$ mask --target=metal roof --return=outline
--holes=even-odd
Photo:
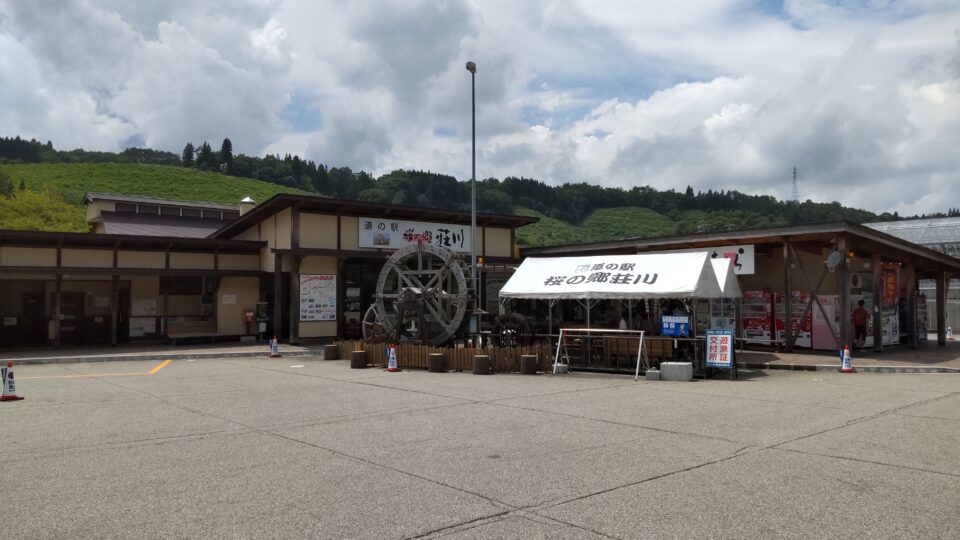
[[[882,231],[851,222],[827,223],[692,234],[684,236],[674,236],[647,238],[635,238],[615,241],[540,247],[521,248],[522,257],[538,256],[573,255],[628,253],[724,245],[778,243],[788,240],[794,242],[827,240],[841,234],[849,234],[855,239],[870,244],[881,245],[911,257],[919,257],[927,262],[926,266],[939,268],[960,274],[960,259],[948,253],[937,251]]]
[[[224,221],[218,220],[185,217],[141,214],[118,212],[102,212],[100,218],[104,228],[104,233],[111,234],[174,237],[187,238],[205,238],[224,225]]]
[[[86,204],[96,200],[103,200],[123,202],[164,205],[222,210],[239,211],[239,205],[233,205],[196,201],[188,201],[148,197],[94,192],[88,192],[85,196]]]
[[[215,232],[211,237],[218,238],[230,237],[240,233],[259,222],[290,207],[296,206],[303,212],[314,212],[352,216],[364,216],[459,224],[471,224],[471,212],[450,210],[352,200],[337,199],[324,196],[284,194],[280,193],[274,196],[241,215],[238,219]],[[513,229],[532,223],[538,222],[539,218],[521,216],[484,213],[477,212],[476,217],[478,226],[503,227]]]
[[[865,225],[871,228],[955,257],[960,257],[960,217],[907,220],[889,222],[869,223]]]

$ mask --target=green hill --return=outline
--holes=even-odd
[[[539,217],[541,222],[525,226],[518,230],[518,239],[522,246],[539,246],[622,239],[627,238],[661,236],[673,234],[677,231],[677,223],[667,217],[647,208],[632,207],[606,208],[595,211],[580,225],[573,225],[547,216],[529,208],[517,207],[516,214],[526,216]]]
[[[262,201],[277,193],[299,193],[299,190],[261,181],[186,168],[157,165],[146,165],[123,163],[36,163],[32,164],[0,164],[0,171],[6,171],[12,178],[15,186],[19,186],[22,180],[27,190],[38,191],[49,189],[59,193],[68,203],[81,204],[83,195],[88,192],[99,192],[145,196],[188,201],[204,201],[236,205],[246,195],[257,201]]]

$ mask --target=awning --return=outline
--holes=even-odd
[[[502,298],[549,299],[628,299],[651,298],[738,298],[740,294],[736,279],[728,260],[713,260],[708,252],[649,254],[547,258],[527,258],[499,292]]]

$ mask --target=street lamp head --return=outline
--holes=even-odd
[[[466,64],[466,69],[473,74],[477,73],[476,72],[476,64],[472,61],[468,61]]]

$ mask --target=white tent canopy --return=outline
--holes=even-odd
[[[728,259],[711,259],[708,252],[676,253],[546,258],[527,258],[500,291],[501,298],[550,299],[623,299],[696,297],[701,298],[738,298],[740,294],[735,275]]]

